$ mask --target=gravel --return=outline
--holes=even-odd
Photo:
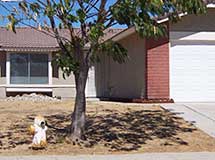
[[[22,96],[18,95],[14,97],[11,96],[6,98],[5,101],[26,101],[41,102],[57,102],[61,101],[61,100],[57,98],[44,95],[33,93],[29,94],[23,94]]]

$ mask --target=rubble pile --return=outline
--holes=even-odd
[[[61,100],[57,98],[44,95],[33,93],[29,94],[24,94],[20,96],[21,95],[18,95],[14,97],[11,96],[6,98],[5,101],[26,101],[41,102],[57,102],[61,101]]]

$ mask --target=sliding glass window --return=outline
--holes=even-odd
[[[10,84],[48,84],[48,54],[31,54],[17,53],[13,53],[15,54],[10,54]]]

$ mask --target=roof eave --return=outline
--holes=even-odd
[[[135,33],[135,27],[131,27],[129,28],[128,28],[117,34],[110,38],[112,41],[116,41],[115,42],[120,40],[134,33]]]
[[[124,38],[129,35],[134,33],[135,31],[135,27],[131,27],[119,33],[110,39],[112,39],[114,41],[118,41]],[[159,24],[164,23],[169,21],[169,18],[167,17],[162,19],[157,20],[158,25]],[[213,3],[209,4],[207,4],[207,8],[215,8],[215,4]],[[188,15],[187,12],[185,13],[181,13],[180,12],[179,17],[182,17]]]
[[[60,50],[60,47],[15,47],[11,46],[13,47],[7,46],[0,46],[0,51],[9,52],[26,52],[37,53],[52,52],[56,52]],[[89,46],[85,46],[84,50],[88,50],[89,48]]]
[[[159,24],[164,23],[170,20],[169,19],[168,17],[165,18],[157,20],[158,25]],[[185,13],[181,13],[177,16],[182,17],[188,15],[186,11]]]
[[[11,52],[54,52],[59,50],[59,48],[57,47],[13,47],[5,46],[4,48],[4,46],[0,48],[0,51]]]
[[[119,33],[112,37],[110,39],[114,41],[118,41],[136,32],[134,25],[133,27],[128,28]],[[170,20],[169,19],[168,17],[162,19],[156,20],[158,24],[164,23]],[[186,13],[182,13],[178,15],[181,17],[182,17],[188,14]]]
[[[209,3],[208,5],[207,3],[207,8],[215,8],[215,4],[213,3]]]
[[[159,20],[157,20],[158,25],[159,24],[169,21],[169,18],[167,17]],[[215,4],[213,3],[209,3],[208,5],[207,3],[207,8],[215,8]],[[188,15],[186,11],[185,13],[181,13],[180,12],[179,17],[182,17]]]

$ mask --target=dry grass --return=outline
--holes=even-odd
[[[215,139],[212,138],[177,116],[164,110],[158,106],[149,106],[129,104],[117,103],[89,102],[87,108],[87,114],[86,137],[89,143],[88,146],[74,146],[71,144],[66,143],[65,136],[66,136],[65,132],[70,123],[70,113],[72,112],[73,102],[71,101],[43,103],[29,102],[8,102],[0,101],[0,117],[1,121],[0,140],[0,154],[9,155],[14,155],[45,154],[94,154],[125,153],[148,152],[174,152],[197,151],[215,151]],[[32,137],[28,134],[27,129],[29,125],[33,123],[34,116],[39,114],[45,116],[49,125],[57,129],[49,128],[48,133],[47,132],[49,145],[47,150],[35,151],[28,149],[28,146],[31,142]]]

